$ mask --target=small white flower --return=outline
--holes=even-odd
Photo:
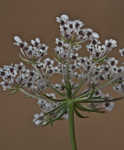
[[[117,47],[117,41],[112,39],[108,39],[110,40],[105,40],[105,46],[110,50]]]
[[[56,22],[61,23],[61,21],[64,21],[65,22],[69,20],[69,16],[65,14],[61,15],[60,17],[56,17]]]
[[[40,38],[35,38],[35,41],[38,43],[40,43]]]
[[[33,40],[31,40],[31,44],[34,45],[35,45],[35,41]]]
[[[94,39],[98,39],[100,37],[98,33],[94,32],[92,34],[92,38]]]
[[[65,20],[66,22],[69,18],[69,16],[65,14],[63,14],[62,16],[61,14],[61,19]]]
[[[75,20],[74,23],[75,28],[78,29],[79,29],[84,26],[84,23],[83,22],[79,20]]]
[[[46,93],[47,96],[52,98],[56,98],[56,97],[55,93]]]
[[[34,120],[33,122],[36,124],[34,125],[38,125],[37,126],[41,124],[43,122],[40,120]]]
[[[18,36],[14,36],[14,40],[18,43],[22,43],[22,41],[20,37]]]
[[[107,61],[107,63],[111,66],[116,66],[118,64],[118,60],[113,57],[110,57]]]
[[[69,116],[68,113],[65,113],[62,117],[63,119],[68,120]]]
[[[107,102],[109,103],[105,103],[105,110],[110,111],[112,111],[113,107],[114,109],[115,103],[111,102]]]
[[[39,99],[37,102],[38,105],[41,105],[45,103],[45,100],[43,99]]]
[[[35,115],[34,113],[34,118],[37,119],[38,119],[40,115],[37,113]]]
[[[47,57],[44,61],[45,66],[51,66],[55,63],[54,62],[52,59],[48,58]]]
[[[121,56],[124,56],[124,48],[121,48],[119,51]]]

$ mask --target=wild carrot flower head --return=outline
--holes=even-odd
[[[100,35],[92,29],[85,27],[84,23],[80,20],[70,20],[69,15],[64,14],[56,18],[56,22],[58,23],[60,34],[60,36],[56,38],[55,43],[56,45],[53,51],[53,58],[50,58],[48,54],[48,48],[47,44],[43,43],[38,37],[28,41],[23,40],[20,36],[14,36],[14,45],[20,48],[19,57],[21,61],[19,64],[3,65],[0,69],[0,76],[1,80],[0,84],[3,90],[7,90],[13,93],[19,91],[36,100],[38,105],[40,109],[40,113],[35,114],[33,121],[36,125],[46,125],[50,123],[52,124],[55,120],[68,119],[69,115],[68,111],[70,103],[73,104],[74,111],[76,115],[83,118],[87,118],[88,116],[80,113],[93,112],[102,113],[107,111],[111,111],[114,106],[114,101],[122,99],[122,97],[118,98],[114,98],[108,93],[104,93],[103,89],[107,86],[112,85],[113,90],[123,93],[124,89],[124,65],[119,65],[119,61],[114,57],[110,57],[111,52],[117,47],[117,41],[113,39],[106,39],[104,42],[100,41]],[[121,56],[124,56],[124,47],[119,50]],[[81,52],[86,50],[88,52],[88,56],[81,55]]]

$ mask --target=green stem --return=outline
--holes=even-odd
[[[74,110],[73,103],[71,103],[68,109],[69,119],[69,127],[70,133],[70,137],[72,148],[72,150],[77,150],[77,146],[76,142],[75,131],[74,118]]]
[[[32,94],[22,88],[19,88],[19,91],[25,94],[25,95],[34,99],[42,99],[47,98],[48,101],[59,102],[66,100],[64,99],[59,99],[61,100],[57,99],[54,99],[50,97],[49,97],[46,95],[42,93],[42,95],[40,95]]]

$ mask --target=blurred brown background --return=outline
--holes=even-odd
[[[69,14],[73,18],[79,18],[85,22],[89,26],[102,35],[102,39],[113,37],[119,41],[119,46],[124,48],[124,1],[122,0],[0,0],[0,65],[13,63],[17,63],[19,61],[17,57],[18,51],[19,50],[12,45],[12,39],[15,34],[23,36],[24,39],[31,39],[37,36],[41,38],[43,42],[48,43],[51,47],[54,42],[57,33],[57,26],[55,22],[55,17],[60,14],[65,13]],[[2,94],[0,96],[0,150],[67,150],[71,150],[68,132],[68,121],[59,121],[55,123],[54,127],[47,127],[43,128],[35,127],[32,122],[32,117],[34,113],[38,112],[38,108],[33,100],[24,98],[23,94],[18,93],[18,94],[13,96],[9,96]],[[90,119],[82,120],[77,119],[76,123],[76,127],[78,143],[79,150],[124,150],[124,102],[117,102],[116,108],[110,113],[103,115],[91,114]],[[52,53],[53,49],[48,49]],[[116,55],[116,49],[113,54]]]

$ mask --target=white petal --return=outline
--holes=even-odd
[[[107,111],[112,111],[113,107],[114,109],[115,103],[111,102],[109,106],[105,108]]]
[[[39,125],[42,121],[41,120],[37,120],[33,123],[35,123],[35,125]]]
[[[92,34],[93,38],[99,39],[98,38],[100,37],[98,33],[94,32]]]
[[[14,36],[14,40],[18,43],[22,43],[22,41],[20,37],[18,36]]]

